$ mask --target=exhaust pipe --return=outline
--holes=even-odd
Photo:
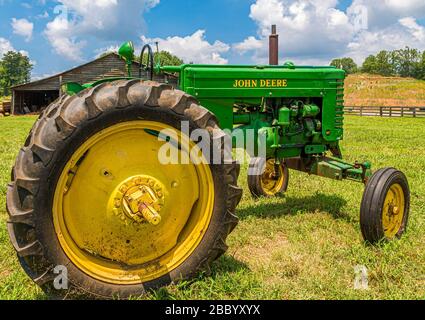
[[[276,25],[272,25],[272,33],[269,38],[269,64],[272,65],[279,65],[279,36],[277,33],[277,29]]]

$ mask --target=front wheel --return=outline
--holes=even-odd
[[[374,174],[367,184],[362,201],[360,218],[362,234],[365,240],[373,244],[383,240],[392,240],[396,238],[400,238],[405,233],[407,226],[410,207],[410,191],[408,182],[406,176],[401,172],[392,168],[389,168],[380,170]]]
[[[275,159],[272,158],[268,159],[258,157],[251,159],[248,175],[248,185],[252,196],[256,198],[265,197],[275,197],[283,194],[287,191],[289,179],[289,171],[287,167],[284,163],[276,164]]]

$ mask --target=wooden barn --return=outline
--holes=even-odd
[[[12,87],[12,114],[17,114],[38,113],[59,97],[61,93],[61,85],[68,82],[87,83],[103,79],[109,77],[123,77],[127,76],[126,62],[115,53],[110,53],[93,61],[64,72],[55,75],[47,78]],[[132,73],[138,75],[138,64],[134,62]]]

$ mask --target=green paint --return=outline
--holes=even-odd
[[[126,62],[127,67],[128,77],[130,77],[132,76],[131,71],[134,58],[135,49],[134,48],[133,42],[130,41],[125,43],[119,48],[118,53]]]
[[[173,73],[179,75],[179,89],[197,98],[202,106],[213,112],[219,121],[221,128],[233,131],[234,135],[242,136],[254,144],[254,156],[264,147],[268,157],[274,157],[280,160],[297,157],[305,163],[310,163],[309,173],[336,179],[350,179],[363,182],[370,173],[370,166],[348,164],[338,159],[325,157],[328,151],[337,149],[343,137],[343,87],[345,76],[345,71],[332,67],[321,67],[295,66],[292,62],[281,66],[255,66],[227,65],[223,66],[187,64],[179,66],[155,66],[155,73]],[[65,85],[67,93],[74,94],[88,87],[94,87],[104,82],[114,81],[118,78],[100,80],[95,83],[82,85],[71,83]],[[134,58],[134,46],[129,42],[119,48],[119,53],[129,66]],[[246,149],[248,145],[238,146],[234,137],[234,147],[242,147]],[[133,79],[129,68],[129,77],[120,79]]]
[[[333,179],[340,180],[347,179],[357,181],[364,182],[372,176],[371,165],[367,162],[361,164],[357,164],[353,165],[345,162],[339,159],[333,158],[323,158],[317,160],[313,165],[310,173],[316,175]]]

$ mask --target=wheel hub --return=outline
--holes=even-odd
[[[399,231],[402,225],[404,216],[405,201],[403,189],[399,184],[394,184],[389,190],[384,203],[383,214],[383,224],[384,230],[386,237],[391,238],[395,237]]]
[[[137,224],[141,224],[148,223],[155,226],[159,225],[162,219],[160,213],[165,204],[164,193],[164,188],[160,182],[153,177],[143,176],[136,176],[122,183],[118,188],[118,190],[115,195],[115,207],[113,211],[116,216],[120,217],[122,221],[131,222]]]
[[[108,283],[123,285],[139,284],[156,279],[167,274],[178,267],[191,255],[202,240],[212,217],[214,206],[214,187],[212,175],[208,165],[161,165],[158,160],[158,151],[165,143],[146,131],[160,132],[171,128],[161,123],[146,121],[131,121],[114,125],[101,131],[86,141],[75,152],[63,170],[55,191],[53,215],[56,232],[62,248],[72,262],[82,271],[96,279]],[[191,150],[200,151],[195,144],[190,144],[190,149],[178,149],[181,153],[190,154]],[[142,141],[143,147],[133,145],[135,141]]]
[[[280,165],[276,170],[276,164],[274,159],[267,160],[265,171],[261,179],[261,183],[264,190],[267,194],[274,195],[278,193],[285,181],[284,173]]]

